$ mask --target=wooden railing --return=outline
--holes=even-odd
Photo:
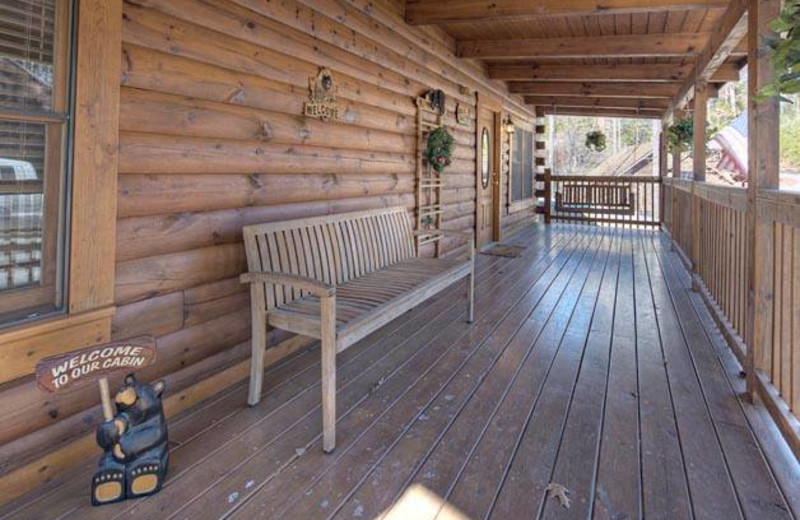
[[[761,322],[765,325],[756,329],[758,344],[764,346],[755,350],[755,364],[768,378],[778,393],[784,400],[795,417],[800,416],[800,197],[775,190],[758,199],[756,232],[767,238],[763,243],[764,261],[757,265],[757,279],[763,280],[763,286],[759,288],[757,301],[762,302],[763,312]],[[794,421],[795,432],[800,434],[800,424]]]
[[[795,453],[800,454],[800,354],[800,195],[774,190],[761,190],[751,206],[746,189],[667,178],[664,182],[664,216],[662,227],[672,238],[674,247],[692,271],[694,287],[703,297],[725,336]],[[759,249],[760,259],[752,271],[748,262],[748,250],[754,243]]]
[[[695,187],[696,200],[694,210],[698,211],[699,225],[699,245],[697,253],[697,275],[740,338],[746,337],[747,294],[748,290],[747,284],[748,274],[746,243],[747,191],[743,188],[731,188],[712,186],[698,183]]]
[[[693,220],[693,208],[691,190],[691,182],[678,179],[672,179],[671,183],[664,183],[665,193],[664,205],[669,208],[670,220],[667,226],[677,247],[678,251],[686,262],[690,264],[693,253],[692,226]]]
[[[536,179],[545,183],[545,189],[540,192],[546,199],[543,209],[550,221],[591,223],[621,226],[660,226],[660,200],[661,178],[657,177],[586,176],[564,175],[545,175]]]

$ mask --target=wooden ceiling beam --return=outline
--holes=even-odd
[[[635,111],[609,108],[576,107],[545,107],[543,112],[547,115],[570,116],[601,117],[629,118],[642,119],[661,119],[664,114],[664,110],[643,110]]]
[[[668,33],[666,34],[650,34],[541,38],[462,40],[457,42],[456,51],[458,57],[467,58],[493,59],[514,58],[518,59],[559,58],[670,57],[692,56],[707,44],[710,33]]]
[[[732,0],[723,14],[705,46],[701,48],[695,60],[693,73],[684,81],[673,100],[670,107],[666,113],[665,117],[670,118],[674,112],[684,106],[689,99],[693,96],[696,84],[712,81],[715,74],[737,50],[747,33],[747,18],[748,0]]]
[[[500,20],[512,18],[528,18],[557,15],[562,16],[579,16],[603,14],[620,14],[657,12],[661,11],[724,8],[728,5],[728,0],[605,0],[601,2],[596,0],[412,0],[406,0],[405,21],[412,25],[435,24],[480,21]]]
[[[541,96],[575,96],[598,97],[649,98],[670,98],[676,95],[681,83],[631,82],[582,82],[512,82],[508,84],[510,93],[517,94]]]
[[[606,65],[558,64],[522,63],[518,64],[490,64],[488,68],[489,78],[510,81],[540,81],[619,82],[670,82],[683,81],[693,74],[694,66],[690,63],[681,65],[673,64],[616,64]],[[735,81],[740,76],[736,63],[726,63],[719,68],[712,81],[717,82]]]
[[[667,109],[669,105],[668,99],[642,99],[630,98],[596,97],[544,96],[524,96],[525,104],[537,106],[556,106],[559,110],[563,107],[588,108],[586,107],[599,108],[610,108],[622,110],[658,110],[663,111]]]
[[[489,77],[493,79],[519,81],[663,81],[673,82],[685,80],[691,72],[692,65],[652,64],[646,65],[626,64],[604,65],[522,63],[514,64],[490,65],[488,69]]]

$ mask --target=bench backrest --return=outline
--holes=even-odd
[[[559,193],[562,204],[569,205],[595,205],[615,207],[628,206],[630,203],[630,196],[632,193],[630,185],[611,185],[595,184],[593,185],[565,185],[563,188],[563,194]]]
[[[405,207],[393,207],[383,209],[355,212],[246,226],[243,230],[249,271],[254,272],[276,272],[307,277],[331,284],[339,284],[415,256],[415,250],[411,222]],[[306,295],[303,291],[286,287],[263,284],[254,284],[257,291],[263,291],[262,295],[266,311]]]

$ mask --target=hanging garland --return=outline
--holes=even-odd
[[[585,146],[591,150],[598,152],[603,152],[606,148],[606,138],[605,134],[601,131],[597,130],[598,131],[592,131],[587,133],[586,136]]]
[[[692,117],[685,117],[687,118],[678,119],[671,125],[667,129],[667,133],[666,133],[668,148],[670,152],[686,150],[693,142],[693,121]]]
[[[435,169],[437,173],[441,174],[447,166],[451,165],[451,157],[454,145],[454,138],[449,133],[445,127],[441,126],[432,131],[428,136],[427,145],[427,157],[430,164]]]
[[[782,9],[780,16],[771,22],[770,27],[776,34],[763,36],[765,42],[773,51],[770,61],[774,76],[771,82],[760,89],[758,95],[759,101],[774,96],[778,96],[784,101],[791,101],[783,95],[800,94],[800,0],[788,0]]]

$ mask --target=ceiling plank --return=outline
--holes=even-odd
[[[642,110],[636,111],[615,109],[611,108],[579,107],[545,107],[543,112],[547,115],[570,116],[605,117],[630,118],[643,119],[661,119],[664,114],[664,110]]]
[[[515,94],[546,96],[577,96],[600,97],[630,97],[653,98],[670,98],[676,96],[681,83],[633,82],[618,83],[610,82],[515,82],[510,82],[509,87],[509,92]]]
[[[667,34],[645,34],[571,37],[555,38],[539,38],[468,40],[457,41],[457,57],[490,59],[497,58],[560,58],[625,57],[662,57],[691,56],[704,47],[708,41],[710,33],[671,33]]]
[[[617,14],[640,13],[674,10],[725,8],[729,0],[602,0],[513,0],[407,0],[405,12],[407,23],[412,25],[437,24],[476,21],[502,20],[510,18],[551,16],[555,15],[576,16],[603,14]]]
[[[711,81],[714,76],[727,59],[734,55],[747,33],[747,18],[748,0],[732,0],[711,35],[707,43],[700,50],[694,64],[694,71],[684,82],[676,94],[665,117],[670,118],[676,109],[683,107],[686,103],[692,97],[697,83]]]
[[[635,110],[640,109],[658,110],[663,111],[667,109],[669,105],[669,99],[648,99],[626,98],[602,97],[538,96],[524,96],[525,104],[537,106],[556,106],[559,110],[563,107],[579,107],[612,108],[622,110]]]
[[[489,64],[488,71],[490,79],[513,81],[569,81],[590,82],[594,81],[607,82],[667,82],[684,81],[692,74],[694,67],[692,63],[682,64],[622,64],[600,65],[519,63],[521,64]],[[736,81],[739,76],[739,69],[735,63],[726,63],[717,70],[711,81],[716,82]]]

